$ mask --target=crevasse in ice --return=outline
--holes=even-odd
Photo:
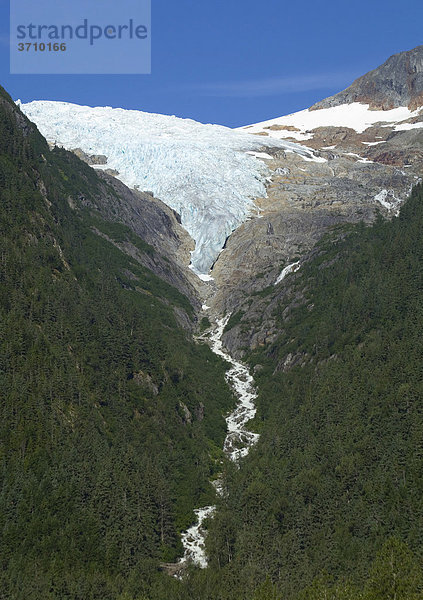
[[[188,119],[109,107],[92,108],[68,103],[48,101],[36,101],[20,105],[22,110],[35,123],[48,141],[62,145],[68,149],[79,148],[89,154],[101,154],[107,156],[108,161],[105,167],[117,170],[122,181],[130,187],[139,186],[139,190],[149,190],[180,214],[182,224],[195,240],[196,246],[192,256],[192,268],[198,273],[208,273],[230,233],[252,213],[254,198],[266,196],[265,180],[268,174],[266,163],[247,151],[259,150],[264,145],[278,147],[307,156],[313,156],[308,149],[286,141],[266,139],[217,125],[207,125]]]

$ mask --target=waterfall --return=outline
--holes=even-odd
[[[257,396],[253,378],[245,365],[231,357],[223,348],[222,337],[224,329],[229,319],[230,315],[217,321],[215,329],[207,337],[213,352],[228,362],[231,366],[226,375],[226,380],[237,396],[237,404],[234,410],[226,418],[228,432],[225,439],[223,449],[227,457],[235,463],[247,455],[251,447],[257,442],[259,435],[251,432],[246,428],[247,423],[256,415],[256,408],[254,402]],[[198,521],[180,536],[184,547],[184,556],[180,559],[180,563],[192,562],[202,568],[207,567],[207,557],[205,551],[205,543],[206,531],[203,526],[204,521],[208,518],[213,516],[216,507],[212,505],[194,510]],[[218,478],[214,483],[217,493],[222,494],[221,482]]]

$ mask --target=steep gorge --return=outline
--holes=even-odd
[[[128,188],[110,173],[98,173],[55,144],[51,149],[5,93],[1,92],[0,186],[4,227],[8,234],[2,254],[2,371],[8,374],[3,405],[1,522],[4,539],[2,587],[13,598],[142,598],[257,599],[301,597],[302,590],[327,570],[340,586],[333,599],[380,598],[362,590],[372,561],[387,542],[406,561],[408,544],[421,566],[421,430],[421,249],[423,146],[423,112],[415,103],[421,79],[415,76],[411,105],[387,104],[384,112],[358,107],[364,126],[324,122],[307,130],[300,112],[293,116],[298,127],[278,119],[251,127],[258,136],[240,149],[242,166],[251,165],[265,197],[255,199],[239,226],[221,229],[226,241],[210,272],[197,274],[188,268],[193,241],[181,227],[180,215],[145,190]],[[338,99],[307,111],[324,119],[346,105]],[[181,580],[165,577],[163,566],[175,565],[182,554]],[[327,597],[333,583],[319,585],[305,599]],[[422,582],[417,577],[407,598],[419,598]],[[388,63],[402,69],[402,57]],[[278,142],[264,143],[273,136],[283,136]],[[359,97],[341,96],[356,105]]]

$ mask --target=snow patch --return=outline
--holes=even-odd
[[[301,155],[301,158],[306,161],[319,163],[323,163],[328,162],[325,158],[314,155],[309,156],[305,155]]]
[[[373,146],[378,145],[383,143],[387,143],[384,141],[370,142],[362,141],[361,143],[368,146]]]
[[[358,154],[350,152],[346,152],[348,153],[344,153],[344,155],[353,157],[357,158],[357,162],[364,163],[374,163],[374,161],[372,161],[366,158],[362,157]]]
[[[203,281],[206,282],[214,281],[214,278],[210,275],[208,274],[196,273],[199,278]]]
[[[401,107],[386,111],[380,110],[370,110],[369,105],[356,102],[349,104],[345,104],[329,108],[313,110],[308,109],[252,125],[248,127],[248,132],[259,133],[267,133],[269,137],[280,139],[288,137],[292,137],[300,141],[313,138],[312,130],[321,127],[349,127],[359,133],[378,122],[387,123],[397,123],[408,119],[419,114],[419,110],[412,112],[406,107]],[[299,131],[291,131],[277,128],[278,127],[293,127]],[[275,129],[268,129],[273,125]]]
[[[274,284],[274,286],[278,285],[288,274],[298,271],[300,268],[300,261],[299,261],[292,263],[284,268],[276,280]]]
[[[395,126],[394,131],[406,131],[410,130],[423,128],[423,121],[419,121],[421,122],[413,123],[405,123],[399,124]]]
[[[255,157],[256,158],[260,159],[273,160],[274,158],[274,157],[264,152],[259,152],[247,151],[247,154]]]

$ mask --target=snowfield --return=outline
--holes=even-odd
[[[61,102],[39,101],[23,104],[17,102],[23,111],[35,123],[49,142],[71,149],[79,148],[88,154],[101,154],[107,156],[107,164],[94,167],[118,170],[118,177],[128,186],[150,191],[180,214],[182,224],[196,242],[190,267],[206,281],[211,281],[210,270],[224,245],[227,237],[241,224],[253,215],[258,216],[254,198],[266,197],[266,183],[270,173],[268,165],[272,159],[271,148],[280,148],[300,155],[305,161],[326,162],[325,158],[316,155],[311,149],[284,139],[290,137],[300,141],[311,139],[315,128],[325,126],[340,126],[353,128],[359,133],[375,123],[394,124],[397,131],[421,128],[423,123],[403,123],[408,119],[419,114],[421,109],[411,112],[405,107],[384,111],[370,110],[368,105],[357,103],[316,110],[306,110],[235,130],[217,125],[203,124],[189,119],[107,107],[94,108]]]
[[[266,179],[269,174],[265,161],[272,157],[263,151],[263,146],[280,148],[300,154],[305,159],[317,159],[311,150],[286,141],[268,139],[216,125],[206,125],[189,119],[107,107],[94,108],[61,102],[39,101],[23,104],[17,101],[22,110],[38,127],[47,140],[70,149],[79,148],[88,154],[99,154],[107,156],[107,164],[101,167],[118,170],[120,179],[128,186],[150,191],[180,214],[182,224],[195,240],[196,246],[192,256],[192,269],[198,274],[208,274],[212,266],[230,233],[249,217],[254,208],[253,199],[266,196]]]
[[[293,138],[299,141],[310,140],[313,136],[312,130],[321,127],[348,127],[354,129],[357,133],[361,133],[371,126],[377,123],[399,123],[419,114],[421,109],[412,112],[406,107],[400,107],[390,110],[370,110],[369,105],[356,102],[349,104],[345,104],[329,108],[313,110],[307,109],[289,115],[250,125],[237,129],[251,133],[267,133],[269,137],[276,139]],[[408,125],[402,125],[403,130],[413,128]],[[416,124],[412,127],[422,126],[423,124]],[[289,129],[279,129],[285,126]],[[288,128],[295,128],[293,131]],[[400,130],[397,126],[396,130]]]

